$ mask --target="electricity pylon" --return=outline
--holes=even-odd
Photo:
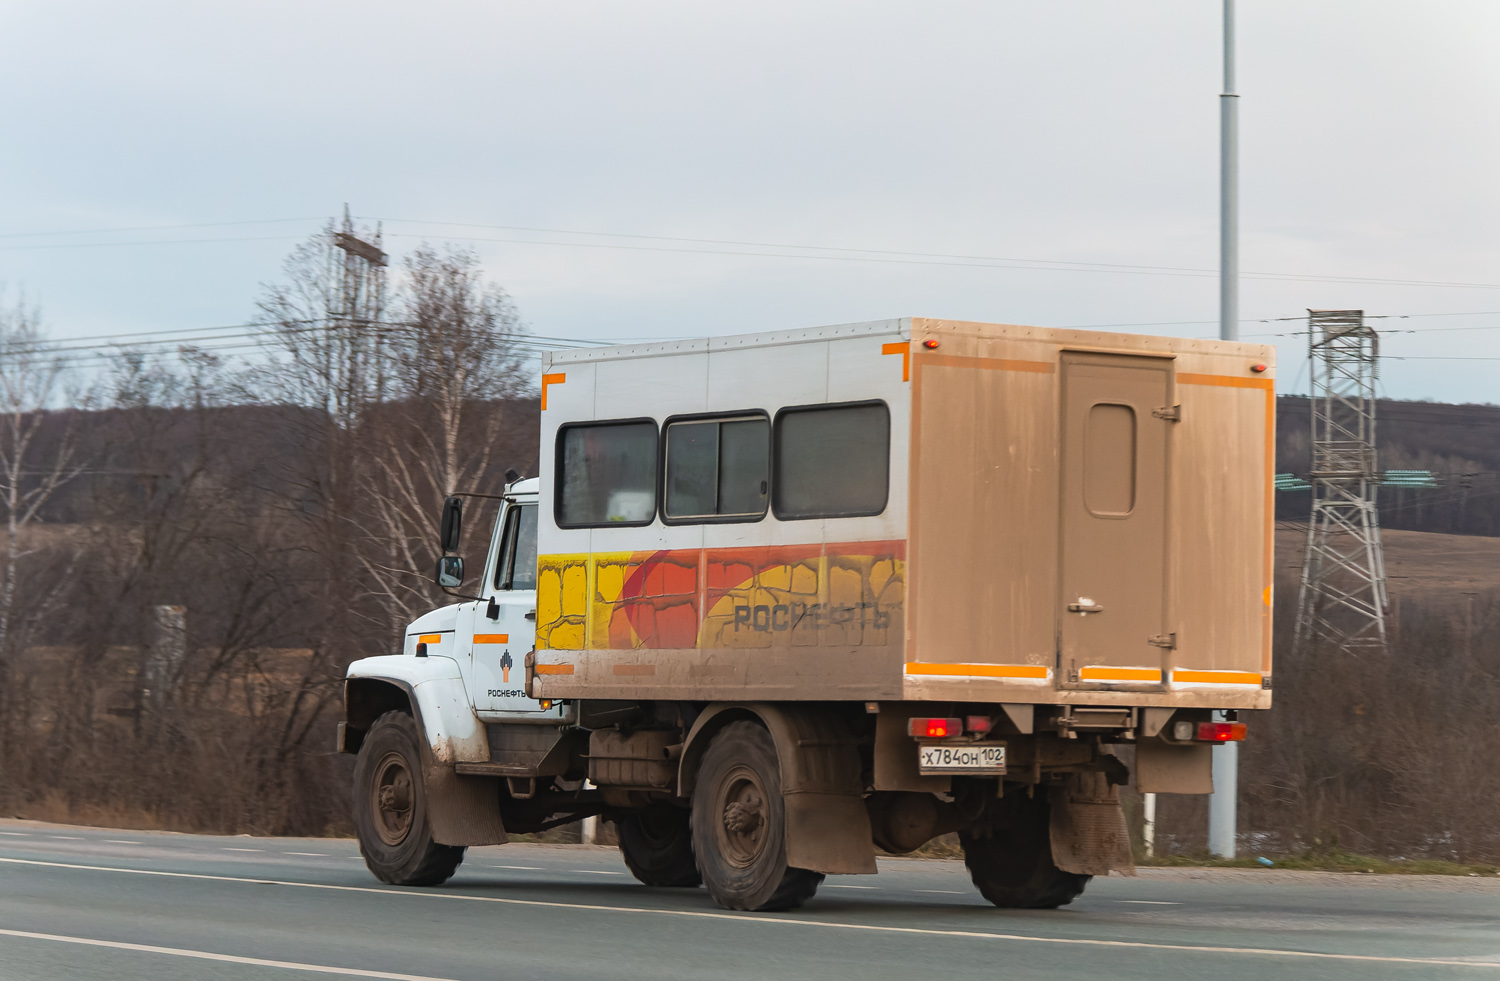
[[[1309,350],[1313,384],[1311,400],[1312,446],[1312,505],[1300,592],[1295,647],[1300,651],[1315,644],[1353,653],[1385,651],[1388,601],[1376,501],[1378,479],[1375,444],[1376,402],[1374,386],[1378,371],[1378,335],[1365,324],[1361,310],[1309,310]]]

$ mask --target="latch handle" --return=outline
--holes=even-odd
[[[1102,612],[1104,608],[1100,605],[1091,603],[1071,603],[1067,605],[1068,612],[1089,613],[1093,613]]]
[[[1181,408],[1180,404],[1172,406],[1160,407],[1153,409],[1152,413],[1153,417],[1172,422],[1178,422],[1182,421]]]

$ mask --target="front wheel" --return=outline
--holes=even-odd
[[[723,907],[741,910],[772,911],[796,908],[810,899],[825,876],[809,870],[788,867],[786,854],[784,801],[780,789],[779,765],[773,740],[765,728],[748,721],[734,721],[716,734],[704,755],[693,792],[691,817],[692,839],[699,870],[711,896]]]
[[[994,801],[975,824],[959,832],[966,865],[976,886],[984,897],[1000,908],[1054,908],[1065,905],[1082,893],[1091,876],[1065,872],[1054,863],[1050,843],[1050,808],[1044,792],[1031,796],[1018,792]]]
[[[689,811],[668,804],[659,803],[625,814],[618,822],[619,844],[625,863],[635,878],[646,885],[666,887],[698,887],[703,881],[697,868],[692,843]]]
[[[367,866],[378,879],[393,885],[437,886],[453,875],[466,852],[462,846],[443,845],[433,841],[427,812],[417,728],[410,714],[393,710],[377,718],[361,744],[354,775],[353,812],[361,852]]]

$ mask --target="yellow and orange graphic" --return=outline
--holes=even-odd
[[[884,646],[900,642],[904,629],[905,541],[540,556],[539,561],[537,650],[747,648],[846,646]]]

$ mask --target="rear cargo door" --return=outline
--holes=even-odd
[[[1058,682],[1062,687],[1124,689],[1162,686],[1170,640],[1165,622],[1166,492],[1170,428],[1174,425],[1173,363],[1170,359],[1064,353],[1062,359],[1062,447]]]

